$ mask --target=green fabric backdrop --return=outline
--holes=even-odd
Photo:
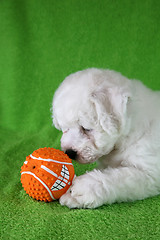
[[[34,0],[0,0],[0,113],[1,132],[0,187],[0,239],[6,240],[11,239],[44,240],[55,239],[98,239],[154,239],[160,239],[160,196],[132,203],[114,204],[110,206],[103,206],[95,210],[73,210],[60,206],[57,201],[48,204],[35,201],[25,194],[20,182],[20,169],[26,156],[38,148],[48,146],[60,149],[60,140],[61,134],[52,125],[51,114],[50,110],[54,91],[65,77],[70,73],[90,67],[107,68],[116,70],[128,77],[142,80],[146,85],[156,90],[160,89],[160,1],[155,0]],[[94,165],[81,165],[74,163],[76,175],[82,174],[87,170],[93,169]]]

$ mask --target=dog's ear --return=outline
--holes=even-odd
[[[55,113],[53,107],[54,109],[53,105],[51,109],[50,108],[52,115],[52,122],[56,129],[61,130],[61,129],[56,118]]]
[[[129,91],[122,89],[118,87],[111,87],[105,89],[105,88],[94,91],[91,95],[91,100],[94,105],[98,116],[98,120],[103,129],[110,134],[114,134],[115,131],[120,131],[124,126],[126,122],[126,118],[127,104],[130,96]]]
[[[61,129],[55,117],[53,117],[53,125],[54,125],[56,129],[61,130]]]

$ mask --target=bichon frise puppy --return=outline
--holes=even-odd
[[[60,203],[71,208],[95,208],[104,204],[110,204],[116,202],[132,201],[146,198],[160,193],[160,92],[155,92],[147,88],[140,82],[136,80],[130,80],[115,71],[96,69],[92,68],[72,74],[64,80],[54,95],[53,104],[53,123],[57,129],[62,130],[61,147],[71,158],[76,160],[81,163],[91,163],[95,161],[99,161],[99,168],[75,178],[71,187],[60,199]]]

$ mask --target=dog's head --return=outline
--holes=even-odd
[[[53,123],[57,129],[62,130],[63,134],[61,140],[61,144],[62,150],[66,152],[70,157],[77,160],[82,163],[90,163],[107,154],[112,151],[117,141],[124,131],[127,119],[126,109],[129,95],[129,81],[120,74],[109,70],[89,69],[72,74],[65,79],[55,93],[53,100]]]

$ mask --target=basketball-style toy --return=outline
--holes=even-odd
[[[41,148],[33,152],[33,153],[26,157],[26,160],[21,168],[21,182],[24,189],[28,195],[37,200],[45,201],[46,202],[50,202],[61,197],[68,189],[72,183],[74,176],[74,168],[71,159],[63,152],[59,150],[53,148],[49,148],[45,147],[46,148]]]

